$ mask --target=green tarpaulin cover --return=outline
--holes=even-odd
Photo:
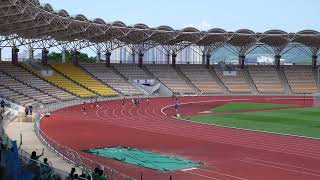
[[[125,147],[111,147],[107,148],[93,149],[85,150],[85,152],[103,157],[115,159],[123,162],[133,164],[135,165],[162,171],[172,171],[190,168],[200,166],[204,163],[191,161],[180,157],[165,155],[133,148]]]

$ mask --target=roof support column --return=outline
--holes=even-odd
[[[29,46],[28,57],[29,61],[33,61],[34,59],[34,50],[32,46]]]
[[[99,63],[101,59],[101,55],[100,48],[97,48],[96,59],[96,63]]]
[[[111,52],[109,51],[107,51],[105,55],[106,59],[106,64],[105,62],[106,67],[110,67],[111,61]]]
[[[18,64],[18,55],[19,49],[18,48],[14,46],[12,49],[12,63],[14,64]]]
[[[202,55],[202,64],[206,64],[206,56],[204,52]]]
[[[2,48],[0,48],[0,61],[2,61]]]
[[[73,65],[78,66],[78,62],[79,64],[78,59],[79,52],[77,50],[73,50],[72,54],[73,58]]]
[[[139,53],[139,57],[138,62],[139,67],[142,67],[143,63],[143,58],[144,54],[143,53]]]
[[[245,55],[244,54],[240,54],[242,55],[239,55],[239,64],[241,68],[244,68],[245,59]]]
[[[206,65],[208,69],[210,66],[210,64],[211,54],[207,54],[206,61]]]
[[[46,66],[48,62],[48,55],[49,51],[45,48],[43,48],[42,51],[42,57],[41,61],[42,65]]]
[[[275,64],[276,68],[280,68],[280,63],[281,55],[275,55]]]
[[[170,53],[167,53],[166,56],[167,60],[167,64],[170,64]]]
[[[313,55],[312,58],[312,67],[315,68],[317,67],[317,62],[318,56],[317,55]]]
[[[178,54],[174,53],[172,55],[172,65],[175,69],[176,65],[176,59],[177,55]]]
[[[62,57],[62,63],[66,63],[66,48],[63,48],[62,53],[61,51]]]
[[[134,65],[136,62],[135,63],[136,55],[135,53],[132,53],[132,61]]]

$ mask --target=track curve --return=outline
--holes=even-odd
[[[103,164],[110,166],[124,173],[138,178],[142,170],[145,179],[167,179],[171,174],[174,180],[209,179],[287,179],[295,180],[300,179],[320,179],[320,140],[235,129],[202,124],[178,120],[172,117],[173,109],[169,107],[175,102],[170,98],[156,98],[150,100],[149,106],[144,101],[138,108],[133,106],[128,99],[123,107],[121,100],[114,100],[101,103],[99,108],[89,108],[85,116],[81,111],[81,105],[62,109],[51,113],[51,117],[45,118],[41,121],[41,129],[50,137],[60,143],[78,151],[84,156]],[[111,159],[101,158],[81,152],[85,149],[120,145],[139,148],[166,154],[174,154],[198,161],[207,163],[198,169],[170,172],[161,172],[131,165],[122,163]],[[305,105],[310,105],[312,101],[294,97],[282,97],[266,96],[262,97],[250,96],[213,96],[211,97],[187,97],[179,98],[182,104],[181,111],[186,113],[196,111],[200,111],[208,107],[231,101],[287,103]],[[187,105],[192,102],[198,104],[194,106]]]

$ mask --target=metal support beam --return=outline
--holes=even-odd
[[[2,61],[2,48],[0,48],[0,61]]]
[[[46,66],[48,63],[48,55],[49,51],[45,48],[43,48],[42,51],[42,57],[41,61],[42,65]]]
[[[106,61],[105,65],[108,67],[110,67],[111,61],[111,52],[107,51],[105,55],[106,59]]]

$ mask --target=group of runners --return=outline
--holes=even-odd
[[[89,105],[91,108],[95,108],[96,106],[96,108],[100,107],[98,99],[98,97],[94,98],[91,98],[90,101]],[[84,115],[85,114],[86,114],[87,109],[87,105],[86,101],[84,101],[82,107]]]
[[[139,107],[142,101],[141,98],[137,97],[135,97],[131,99],[131,100],[133,107]],[[93,97],[90,101],[89,107],[90,106],[92,107],[90,108],[98,107],[96,108],[100,107],[99,104],[98,98],[96,96],[95,100]],[[172,97],[174,101],[174,107],[176,111],[177,113],[178,111],[179,105],[179,101],[178,97],[173,95]],[[86,114],[88,104],[87,106],[87,104],[85,100],[82,105],[83,113]],[[124,96],[121,103],[122,107],[124,107],[126,102],[126,98]],[[148,96],[145,101],[146,101],[146,105],[148,105],[150,104],[150,100]]]

